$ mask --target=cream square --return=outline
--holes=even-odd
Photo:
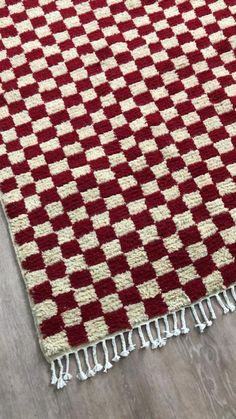
[[[155,225],[151,225],[151,226],[144,227],[143,229],[138,231],[140,237],[142,241],[143,245],[145,245],[151,242],[156,240],[158,238],[158,234],[157,229]]]
[[[128,288],[134,285],[133,282],[133,280],[130,272],[128,270],[127,272],[119,274],[114,276],[113,279],[115,283],[117,291],[120,291]]]
[[[124,191],[137,185],[137,181],[132,175],[124,177],[118,179],[119,183],[119,184],[122,190]]]
[[[42,339],[41,342],[42,348],[44,353],[46,357],[52,357],[59,354],[60,353],[66,352],[71,349],[69,343],[67,339],[66,332],[62,331],[64,332],[57,333],[52,336]]]
[[[142,299],[146,299],[153,298],[160,293],[160,289],[158,285],[156,280],[153,279],[153,280],[148,281],[143,283],[143,284],[137,286],[138,289]]]
[[[130,323],[132,327],[148,320],[148,317],[146,313],[145,312],[145,308],[143,303],[141,301],[140,303],[132,304],[126,307],[127,311],[128,318]]]
[[[183,195],[183,199],[185,203],[189,209],[193,208],[201,204],[202,203],[202,199],[200,193],[197,191],[191,193]]]
[[[68,277],[64,277],[66,278],[61,278],[54,280],[51,282],[52,292],[53,296],[55,297],[60,294],[63,294],[71,291],[71,286],[70,281]]]
[[[78,188],[76,182],[74,181],[70,181],[72,182],[67,183],[62,186],[58,187],[57,188],[58,193],[61,199],[64,199],[71,195],[76,194],[78,192]]]
[[[43,321],[52,317],[57,314],[57,307],[56,303],[52,300],[51,299],[47,299],[40,303],[34,305],[33,310],[34,314],[37,319],[37,322],[39,322],[39,324]]]
[[[109,212],[107,211],[100,214],[97,214],[92,217],[91,217],[93,224],[95,230],[106,226],[110,225],[110,219]]]
[[[133,202],[131,202],[127,205],[128,207],[129,213],[132,215],[140,213],[146,210],[147,208],[145,201],[145,199],[141,199]]]
[[[99,243],[95,232],[91,232],[91,233],[86,234],[81,237],[78,241],[82,251],[84,252],[85,251],[99,246]]]
[[[234,226],[220,232],[221,235],[226,245],[228,244],[228,245],[232,244],[236,242],[236,226]]]
[[[214,271],[214,272],[207,276],[208,277],[203,278],[203,282],[207,290],[207,292],[213,294],[222,289],[223,289],[224,285],[223,284],[223,278],[220,272],[218,271]]]
[[[127,259],[128,265],[129,263],[130,268],[134,268],[140,266],[141,266],[148,262],[148,259],[145,250],[141,248],[137,248],[125,254]]]
[[[79,306],[80,306],[88,304],[97,300],[97,296],[93,285],[91,285],[77,289],[74,293],[74,297]]]
[[[119,255],[122,254],[122,251],[119,240],[117,239],[106,243],[101,246],[103,251],[104,251],[106,258],[107,259],[109,259]]]
[[[205,239],[213,235],[217,232],[217,228],[216,226],[211,219],[208,219],[201,222],[197,225],[199,231],[202,239]]]
[[[206,202],[206,206],[211,216],[214,216],[219,214],[226,211],[225,210],[225,209],[223,201],[220,197],[219,199],[216,199],[213,201]]]
[[[192,261],[195,261],[202,258],[206,257],[208,253],[207,247],[202,242],[198,242],[198,243],[193,244],[187,247],[187,251]]]
[[[34,195],[24,198],[25,206],[28,212],[30,212],[37,208],[41,207],[41,203],[40,199],[37,195]]]
[[[178,214],[173,217],[175,218],[173,218],[176,225],[178,231],[186,229],[191,226],[195,224],[194,223],[191,212],[189,211],[185,211],[184,213]]]
[[[64,212],[63,206],[62,206],[61,202],[55,202],[48,204],[45,208],[50,219],[52,219],[58,216],[58,215],[62,215]]]
[[[47,265],[51,265],[56,263],[62,260],[62,255],[61,250],[59,246],[57,246],[52,249],[42,252],[43,259],[45,264]]]
[[[171,216],[170,210],[168,208],[166,204],[164,205],[160,205],[156,208],[152,208],[150,212],[151,212],[152,217],[154,221],[155,222],[159,222],[166,219],[170,218]]]
[[[169,253],[173,253],[173,252],[177,251],[183,247],[183,244],[179,237],[179,236],[177,233],[163,239],[165,248],[166,248]]]
[[[68,242],[74,239],[75,239],[74,231],[73,231],[72,227],[67,227],[58,231],[57,232],[57,236],[59,245],[63,244],[64,243]]]
[[[191,301],[189,298],[181,288],[179,288],[174,290],[173,290],[166,293],[163,293],[162,296],[170,311],[175,311],[191,303]]]
[[[71,274],[74,272],[81,271],[87,268],[83,255],[77,255],[68,259],[64,259],[64,262],[66,266],[66,272],[67,274]]]
[[[173,267],[168,257],[169,256],[165,256],[160,259],[154,262],[153,261],[153,266],[157,276],[161,276],[172,271],[173,271]]]
[[[82,320],[81,313],[81,312],[79,308],[76,308],[66,311],[63,313],[62,314],[63,321],[66,327],[69,327],[75,325],[80,324]]]
[[[117,236],[120,237],[125,235],[131,232],[135,231],[135,226],[132,220],[130,219],[125,219],[119,222],[114,224],[113,227],[115,231]]]
[[[111,276],[111,274],[108,266],[106,262],[102,262],[102,263],[89,267],[90,271],[91,274],[94,282],[98,282],[102,280],[103,279],[110,278]]]
[[[177,270],[177,272],[181,285],[184,285],[190,281],[199,277],[199,276],[194,266],[192,264],[187,266],[186,266]]]
[[[234,259],[232,255],[226,247],[222,247],[217,251],[213,253],[212,258],[217,267],[220,268],[226,265],[230,264],[234,262]]]
[[[102,305],[102,309],[104,313],[112,312],[117,310],[123,307],[118,295],[116,294],[111,294],[101,299],[100,301]]]
[[[108,326],[107,326],[103,317],[100,317],[93,320],[88,321],[84,324],[88,337],[89,341],[96,341],[103,338],[109,333]]]

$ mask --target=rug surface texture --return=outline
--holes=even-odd
[[[225,312],[234,309],[232,299],[236,277],[236,45],[236,4],[234,0],[41,0],[35,1],[0,0],[0,179],[2,204],[27,290],[42,350],[53,369],[57,359],[61,381],[54,375],[52,381],[62,388],[69,374],[63,370],[62,360],[75,352],[81,379],[86,379],[81,370],[79,353],[83,350],[84,362],[88,362],[88,347],[93,351],[95,365],[93,373],[99,370],[100,363],[96,364],[96,344],[103,344],[106,370],[111,366],[107,342],[111,342],[116,353],[116,339],[120,339],[124,357],[133,347],[130,331],[137,326],[142,344],[161,346],[159,320],[166,324],[165,333],[168,337],[181,331],[176,325],[181,314],[182,330],[186,332],[184,308],[192,309],[197,326],[203,329],[214,316],[210,298],[213,294]],[[174,321],[174,332],[168,329],[168,321]],[[155,323],[157,336],[151,328],[151,320]]]

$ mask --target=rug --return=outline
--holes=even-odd
[[[135,347],[133,333],[138,333],[141,347],[161,348],[169,338],[188,332],[188,316],[192,316],[199,332],[211,325],[215,315],[213,300],[227,313],[235,310],[236,248],[236,5],[234,0],[35,0],[28,1],[0,0],[0,170],[1,200],[28,295],[42,351],[52,370],[51,383],[60,389],[71,379],[70,360],[73,356],[77,364],[77,375],[80,380],[85,380],[100,371],[107,372],[120,357],[126,357]]]

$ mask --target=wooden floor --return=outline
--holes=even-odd
[[[48,365],[44,360],[39,349],[24,286],[15,259],[3,214],[1,212],[0,223],[0,382],[0,419],[146,419],[236,419],[236,314],[224,316],[218,310],[218,321],[202,336],[195,330],[186,336],[169,340],[167,346],[161,350],[137,350],[117,364],[108,374],[102,374],[81,384],[75,378],[64,390],[56,391],[49,384]]]

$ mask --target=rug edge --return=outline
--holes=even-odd
[[[113,366],[112,362],[116,363],[123,357],[127,357],[136,347],[132,339],[132,335],[136,332],[139,336],[139,346],[141,349],[149,347],[153,349],[161,348],[165,346],[168,339],[189,333],[190,329],[187,325],[187,317],[191,312],[194,322],[194,327],[202,333],[213,324],[213,320],[217,319],[212,303],[212,298],[222,310],[223,314],[231,313],[235,311],[236,293],[236,283],[226,288],[215,293],[204,297],[196,302],[177,310],[136,325],[130,330],[124,330],[120,332],[106,337],[96,342],[90,343],[72,351],[66,352],[54,358],[50,363],[51,371],[51,384],[58,390],[64,388],[73,377],[69,370],[70,368],[70,357],[74,355],[77,366],[77,372],[76,376],[80,381],[84,381],[94,376],[99,372],[107,373]],[[97,347],[100,343],[102,347],[103,357],[103,363],[98,360]],[[119,352],[116,339],[120,339],[121,352]],[[158,322],[163,322],[165,328],[162,332]],[[150,326],[154,326],[156,333],[155,338]],[[110,359],[111,350],[114,356]],[[91,368],[91,358],[93,363]],[[84,372],[84,365],[86,369]]]

